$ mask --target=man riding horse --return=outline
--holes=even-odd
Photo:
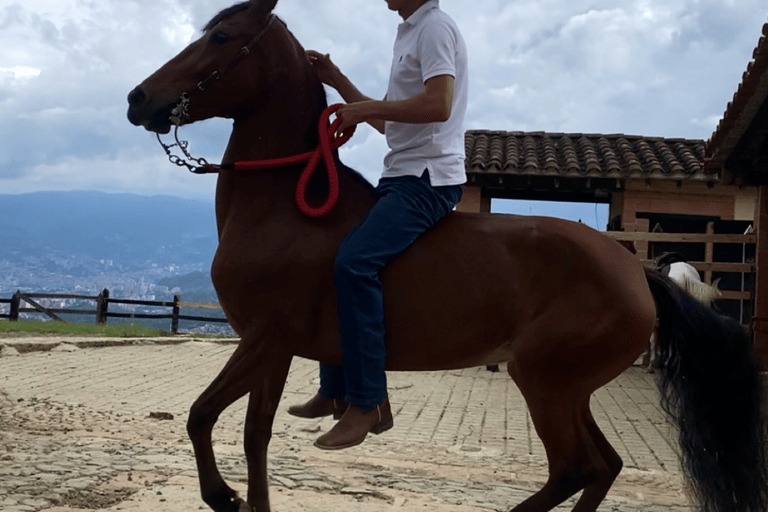
[[[389,8],[398,12],[405,22],[399,26],[388,90],[384,101],[376,101],[364,96],[327,56],[311,50],[307,55],[321,80],[337,90],[347,103],[336,113],[342,120],[339,133],[361,122],[367,122],[386,136],[390,151],[385,158],[383,174],[376,191],[376,202],[362,222],[346,236],[337,254],[335,272],[343,366],[320,363],[320,388],[316,396],[305,404],[289,408],[289,413],[306,419],[344,413],[337,424],[314,443],[322,449],[341,449],[360,444],[369,432],[380,433],[392,427],[393,421],[386,389],[385,362],[384,302],[379,272],[419,236],[453,209],[462,196],[461,184],[465,183],[463,122],[467,104],[467,51],[460,32],[453,20],[440,10],[438,0],[386,0]]]

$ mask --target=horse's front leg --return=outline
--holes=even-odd
[[[253,508],[253,512],[270,512],[270,506],[268,490],[267,451],[272,433],[272,427],[275,415],[287,377],[292,357],[288,354],[276,355],[269,362],[268,367],[259,372],[261,377],[250,393],[244,433],[244,446],[248,469],[248,502]]]
[[[249,336],[249,339],[243,339],[222,370],[191,407],[187,424],[187,430],[194,449],[203,500],[216,512],[245,512],[248,508],[243,500],[226,484],[217,467],[212,446],[212,430],[221,413],[235,401],[254,389],[261,380],[262,373],[271,363],[271,359],[280,353],[276,343],[270,344]]]

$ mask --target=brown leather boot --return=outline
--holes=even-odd
[[[347,409],[348,405],[346,401],[326,398],[317,394],[307,402],[303,404],[299,405],[290,406],[287,412],[292,415],[303,418],[318,418],[333,415],[333,418],[337,420],[341,418],[344,413]]]
[[[369,432],[379,434],[393,427],[393,419],[389,402],[386,398],[381,404],[368,413],[363,413],[359,407],[350,405],[338,423],[328,432],[316,440],[315,446],[322,449],[331,450],[343,449],[360,444],[366,437]]]

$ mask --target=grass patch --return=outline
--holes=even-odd
[[[84,336],[125,338],[136,337],[151,337],[172,336],[169,332],[162,329],[153,329],[140,325],[133,324],[101,325],[77,323],[26,321],[0,321],[0,334],[43,335]]]

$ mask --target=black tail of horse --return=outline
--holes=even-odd
[[[704,512],[766,512],[768,508],[768,431],[764,387],[754,355],[751,341],[741,325],[701,304],[656,271],[646,269],[646,276],[657,305],[659,323],[657,335],[655,373],[661,394],[662,406],[678,428],[682,452],[683,469],[689,482],[692,497]]]

